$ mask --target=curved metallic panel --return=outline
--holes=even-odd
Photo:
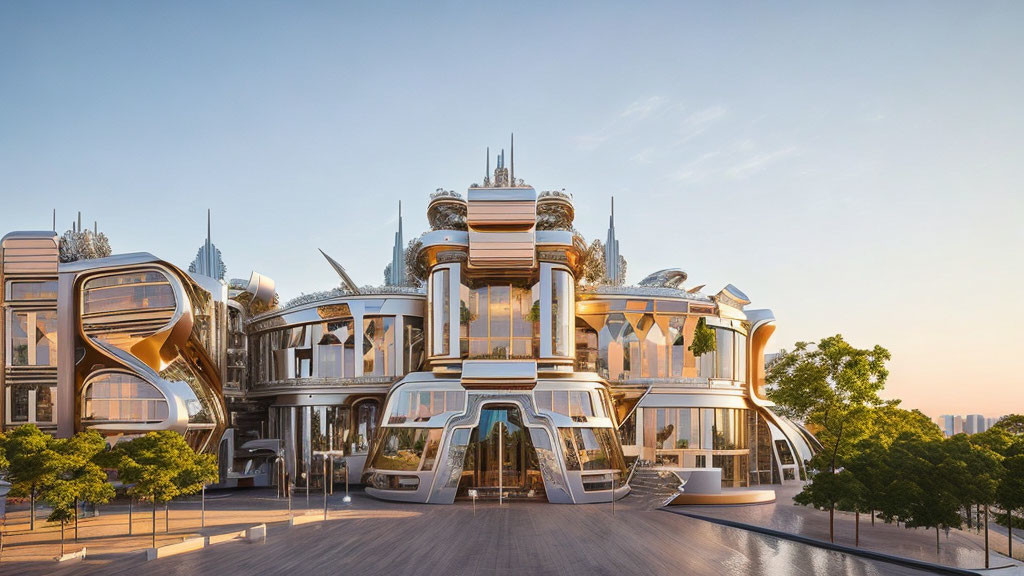
[[[257,272],[252,271],[246,290],[253,296],[254,300],[268,306],[273,303],[275,296],[275,283],[272,279]]]

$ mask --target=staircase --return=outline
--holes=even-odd
[[[639,498],[649,507],[654,508],[663,506],[678,493],[679,479],[673,472],[645,467],[637,467],[629,483],[631,490],[630,495]]]

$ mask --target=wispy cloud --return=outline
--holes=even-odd
[[[793,146],[789,146],[784,148],[764,153],[757,153],[751,156],[726,170],[726,175],[735,179],[744,179],[749,177],[766,169],[770,166],[779,162],[793,155],[797,152],[797,148]]]
[[[660,96],[653,96],[643,99],[637,100],[629,104],[626,108],[611,119],[602,128],[592,133],[576,137],[576,145],[578,149],[589,152],[595,150],[613,137],[618,137],[629,132],[635,125],[663,110],[668,102],[667,98]]]

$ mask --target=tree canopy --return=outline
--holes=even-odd
[[[141,499],[157,503],[164,503],[178,496],[197,493],[205,485],[216,481],[218,477],[216,458],[211,454],[196,454],[178,432],[164,430],[152,432],[116,446],[119,477],[125,484],[135,484],[129,491]]]

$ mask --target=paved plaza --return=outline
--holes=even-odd
[[[199,530],[199,512],[196,503],[172,504],[171,535],[160,534],[161,544],[199,533],[214,534],[268,521],[267,543],[229,542],[179,556],[147,562],[141,553],[128,550],[148,546],[150,518],[146,511],[136,517],[135,537],[112,536],[126,531],[127,517],[118,506],[80,524],[81,544],[90,547],[88,559],[58,566],[51,558],[56,553],[55,530],[47,528],[49,539],[45,543],[28,544],[40,534],[26,535],[23,515],[13,514],[0,573],[13,575],[102,573],[106,575],[217,574],[484,574],[488,575],[535,574],[585,575],[600,574],[845,574],[861,576],[880,574],[923,574],[913,569],[795,543],[739,529],[722,526],[653,508],[647,500],[630,497],[619,502],[613,511],[610,504],[570,506],[516,501],[500,507],[494,502],[481,502],[475,511],[468,501],[449,506],[416,505],[381,502],[354,491],[352,504],[344,505],[339,493],[330,498],[329,522],[287,527],[286,502],[274,498],[272,493],[254,491],[218,494],[208,499],[207,530]],[[314,494],[309,503],[315,510],[323,501]],[[305,508],[305,497],[295,499],[296,509]],[[162,513],[158,517],[158,530],[164,531]]]
[[[940,547],[936,550],[934,529],[909,529],[877,520],[872,527],[869,514],[861,514],[859,543],[861,548],[938,564],[969,569],[984,568],[984,534],[979,530],[971,529],[940,531]],[[798,483],[776,488],[777,498],[775,503],[750,506],[701,506],[679,507],[673,510],[701,516],[718,518],[795,534],[824,541],[829,539],[828,513],[804,506],[795,505],[792,499],[800,490]],[[1021,563],[1011,561],[1007,556],[1008,541],[1006,531],[992,522],[990,530],[990,566],[997,567]],[[856,546],[856,526],[854,513],[836,512],[835,517],[835,544]],[[1024,558],[1024,540],[1015,537],[1014,556],[1019,559]]]

